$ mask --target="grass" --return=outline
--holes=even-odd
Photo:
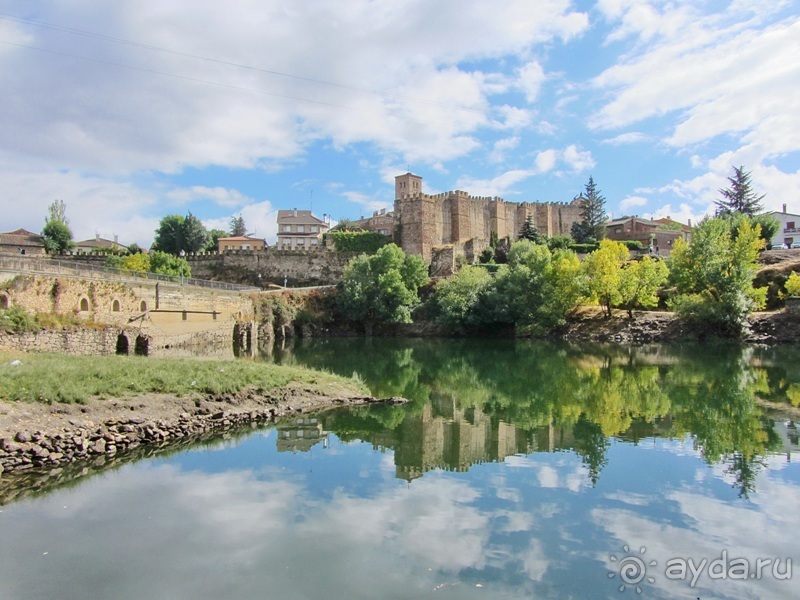
[[[49,354],[29,354],[0,352],[0,401],[82,403],[92,397],[107,398],[128,397],[153,393],[161,393],[182,397],[196,393],[209,394],[235,393],[248,387],[264,393],[294,383],[329,387],[346,387],[356,393],[369,393],[363,382],[301,367],[267,364],[241,360],[163,359],[123,356],[69,356]],[[16,365],[10,364],[18,360],[22,364]]]

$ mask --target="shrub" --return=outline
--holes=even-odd
[[[800,276],[797,272],[792,272],[785,284],[786,291],[789,296],[800,296]]]
[[[36,322],[35,316],[29,313],[19,306],[13,306],[6,309],[0,310],[0,329],[14,333],[18,333],[32,331],[37,331],[39,327]]]
[[[380,233],[368,231],[331,231],[326,234],[327,239],[331,239],[337,252],[350,252],[372,254],[376,253],[380,248],[392,242],[389,237]]]
[[[584,243],[580,244],[576,243],[570,245],[569,249],[578,254],[588,254],[598,249],[599,244],[595,243]]]

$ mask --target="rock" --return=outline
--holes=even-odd
[[[102,438],[95,441],[91,446],[90,451],[93,453],[101,454],[105,452],[106,445],[106,441]]]
[[[23,443],[26,443],[31,441],[31,436],[27,432],[23,432],[21,431],[17,433],[15,437],[15,441]]]

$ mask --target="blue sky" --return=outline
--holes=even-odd
[[[516,201],[570,201],[593,175],[613,217],[629,214],[697,220],[710,211],[734,164],[746,167],[768,210],[800,210],[800,2],[784,0],[609,0],[571,2],[564,0],[507,0],[500,2],[457,0],[239,0],[44,1],[0,0],[0,232],[23,227],[40,232],[51,200],[64,199],[75,239],[119,236],[120,242],[149,245],[161,216],[192,212],[209,227],[227,228],[231,216],[242,214],[251,232],[274,242],[278,208],[311,208],[319,216],[356,218],[393,205],[393,177],[409,170],[422,177],[426,193],[458,190]]]

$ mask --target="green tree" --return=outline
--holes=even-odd
[[[345,316],[351,319],[364,322],[367,333],[371,335],[372,327],[376,322],[397,323],[411,323],[411,311],[419,302],[418,289],[428,281],[427,270],[421,257],[413,255],[408,257],[395,243],[381,247],[373,256],[361,255],[351,260],[345,268],[342,279],[338,285],[337,303]]]
[[[607,317],[611,316],[612,306],[618,306],[623,300],[620,290],[623,277],[623,268],[629,260],[629,252],[625,245],[619,242],[608,240],[602,240],[598,249],[588,255],[583,264],[588,284],[588,289],[592,296],[596,298],[603,309]]]
[[[189,212],[186,217],[183,224],[183,234],[185,247],[183,249],[187,252],[197,252],[203,249],[207,243],[208,233],[205,227],[200,220]]]
[[[605,210],[605,198],[598,189],[591,175],[583,191],[579,196],[582,222],[573,224],[571,234],[577,243],[588,243],[603,239],[605,235],[605,225],[607,218]]]
[[[218,242],[219,238],[228,237],[228,232],[220,229],[214,228],[209,231],[206,244],[203,250],[207,252],[214,252],[218,251],[219,246]]]
[[[149,252],[150,268],[151,272],[166,275],[177,277],[191,277],[191,269],[189,263],[184,259],[165,252],[157,251]]]
[[[154,245],[157,250],[178,256],[182,252],[197,252],[204,248],[207,242],[208,233],[200,220],[189,212],[185,218],[179,215],[168,215],[162,218],[155,233]]]
[[[734,167],[734,177],[728,177],[729,187],[717,190],[723,198],[715,202],[717,207],[716,216],[722,216],[734,213],[741,213],[747,216],[752,217],[763,211],[762,201],[765,195],[757,195],[752,188],[751,173],[744,171],[744,166]]]
[[[241,214],[231,218],[229,223],[229,227],[230,235],[234,237],[239,236],[245,236],[247,231],[245,221]]]
[[[179,215],[167,215],[160,220],[159,225],[155,232],[154,242],[154,246],[157,250],[171,254],[176,255],[184,248],[185,250],[183,225],[185,218]]]
[[[563,324],[568,313],[576,308],[584,294],[584,282],[577,254],[568,250],[557,250],[553,253],[545,246],[535,244],[527,240],[521,240],[513,244],[508,254],[508,265],[499,271],[496,280],[497,293],[492,305],[496,306],[497,313],[495,320],[513,323],[519,332],[538,334]]]
[[[546,243],[546,237],[539,233],[538,229],[533,224],[533,219],[532,215],[528,215],[519,233],[519,239],[526,239],[537,244],[542,244]]]
[[[753,223],[760,225],[761,231],[760,236],[765,242],[765,244],[771,244],[771,242],[781,228],[780,221],[771,214],[763,213],[754,216],[752,219]]]
[[[681,239],[677,239],[668,262],[671,283],[678,289],[678,295],[670,299],[669,306],[686,319],[714,327],[721,333],[732,335],[740,335],[747,323],[746,317],[751,311],[763,306],[766,298],[766,288],[754,289],[752,283],[759,265],[757,259],[764,242],[760,237],[760,226],[743,217],[733,229],[729,219],[711,218],[701,222],[694,232],[691,244],[687,244]]]
[[[459,270],[456,274],[438,283],[435,289],[432,300],[435,308],[436,321],[442,325],[452,330],[458,330],[483,324],[491,319],[488,299],[493,289],[493,278],[485,268],[468,265]]]
[[[72,233],[69,227],[69,222],[66,216],[66,206],[63,200],[55,200],[48,206],[48,213],[42,233],[46,250],[50,253],[59,253],[71,249],[74,245],[72,241]]]
[[[620,305],[628,311],[629,317],[633,317],[633,309],[654,307],[658,305],[658,299],[655,292],[666,282],[669,271],[664,261],[649,256],[645,256],[640,260],[629,261],[627,265],[623,270],[619,289],[621,298]]]

